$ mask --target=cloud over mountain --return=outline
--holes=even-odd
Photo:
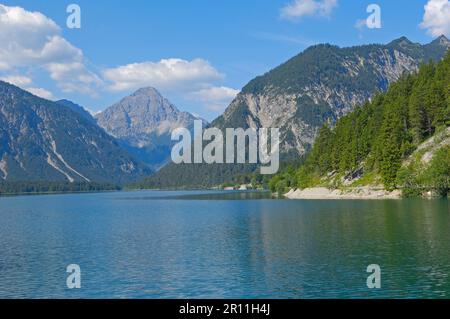
[[[55,22],[39,12],[32,12],[19,7],[11,7],[0,4],[0,70],[4,72],[17,72],[18,69],[43,68],[56,83],[63,92],[71,92],[92,93],[92,85],[101,83],[100,79],[85,66],[85,59],[82,50],[74,46],[62,36],[61,28]]]
[[[205,103],[208,110],[218,112],[223,112],[226,106],[228,106],[231,102],[237,95],[240,91],[227,87],[222,86],[218,87],[211,87],[202,89],[194,92],[189,95],[192,99],[201,101]]]
[[[222,81],[225,76],[216,69],[210,62],[200,58],[189,61],[177,58],[163,59],[157,62],[146,61],[146,62],[129,64],[113,68],[106,69],[103,73],[103,77],[107,83],[109,91],[129,91],[144,87],[151,86],[170,93],[180,94],[189,100],[197,101],[204,105],[207,110],[214,111],[222,111],[232,100],[237,95],[238,91],[232,88],[221,86],[217,86],[216,83]]]
[[[305,16],[329,16],[338,3],[337,0],[295,0],[295,1],[285,6],[281,10],[281,18],[289,20],[292,20],[304,17]]]
[[[39,97],[49,100],[54,100],[55,98],[53,94],[49,91],[43,88],[31,87],[32,88],[27,88],[27,91]]]
[[[425,7],[425,11],[422,23],[421,22],[420,27],[427,30],[428,34],[435,37],[442,35],[450,36],[450,0],[429,0]]]
[[[223,79],[224,75],[215,69],[208,61],[201,59],[195,59],[191,61],[175,58],[163,59],[157,62],[147,62],[129,64],[104,70],[104,78],[112,83],[108,87],[113,91],[127,91],[150,85],[161,89],[178,90],[182,90],[193,87],[201,87],[206,85],[212,81]]]

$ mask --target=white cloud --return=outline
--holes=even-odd
[[[355,22],[354,26],[356,29],[361,30],[367,27],[367,20],[365,19],[359,19]]]
[[[0,80],[4,81],[17,86],[35,95],[45,99],[51,100],[55,100],[55,96],[49,91],[43,88],[37,87],[33,87],[33,81],[30,77],[19,75],[8,75],[10,76],[1,77]]]
[[[24,76],[16,75],[11,75],[9,76],[1,77],[0,80],[4,81],[9,83],[20,87],[24,87],[31,84],[32,83],[32,79],[28,77]]]
[[[30,12],[18,7],[10,7],[0,4],[0,57],[3,63],[9,68],[20,65],[24,65],[34,62],[40,62],[44,57],[42,52],[47,42],[60,33],[60,28],[54,22],[38,12]]]
[[[52,78],[63,91],[68,92],[78,91],[79,92],[88,93],[92,91],[91,84],[99,84],[99,79],[90,72],[85,66],[83,52],[74,46],[61,36],[61,29],[55,22],[38,12],[27,11],[20,7],[10,7],[0,4],[0,70],[9,71],[19,68],[42,68],[48,72]]]
[[[142,87],[151,86],[163,90],[190,90],[208,85],[212,81],[222,79],[223,75],[216,70],[208,61],[201,59],[195,59],[191,61],[172,58],[174,59],[164,59],[157,62],[147,62],[130,64],[105,70],[103,73],[104,78],[111,82],[109,89],[113,91],[127,91]]]
[[[51,78],[57,82],[62,91],[67,93],[78,92],[86,94],[95,95],[95,93],[91,88],[95,85],[101,85],[102,81],[96,74],[88,70],[83,63],[79,62],[72,62],[70,63],[50,63],[47,65],[47,69],[50,74]]]
[[[280,14],[281,18],[291,20],[297,19],[306,16],[329,16],[334,8],[338,5],[337,0],[295,0],[295,1],[283,7]]]
[[[436,37],[441,35],[445,35],[450,36],[450,0],[429,0],[425,7],[424,6],[425,11],[422,23],[419,25],[423,29],[427,29],[427,33],[432,36]]]
[[[191,99],[201,101],[205,105],[208,110],[219,112],[224,110],[236,96],[240,91],[229,87],[219,86],[221,87],[211,87],[202,89],[191,93],[189,96]]]
[[[45,89],[36,87],[34,88],[27,88],[26,90],[35,95],[48,100],[54,100],[55,98],[53,94],[49,91]]]
[[[192,93],[192,96],[199,99],[199,100],[206,101],[217,101],[234,99],[236,96],[240,91],[232,88],[221,86],[219,87],[213,87],[202,89],[198,91]]]

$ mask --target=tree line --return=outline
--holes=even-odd
[[[76,182],[72,183],[59,181],[16,181],[14,182],[0,182],[0,195],[29,194],[57,193],[72,192],[83,192],[104,191],[119,190],[120,187],[107,183],[98,183]]]

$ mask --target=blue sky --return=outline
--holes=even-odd
[[[440,32],[449,36],[450,2],[446,0],[394,0],[363,1],[349,0],[301,0],[241,1],[229,0],[155,1],[131,0],[127,1],[87,0],[58,1],[30,0],[0,1],[0,56],[0,78],[9,80],[33,92],[53,99],[68,98],[94,111],[102,110],[142,86],[154,86],[178,107],[211,120],[221,113],[243,85],[256,76],[264,73],[313,44],[326,42],[343,46],[373,43],[386,43],[401,36],[406,36],[415,42],[428,43]],[[382,29],[369,29],[365,26],[356,27],[357,21],[367,19],[366,7],[372,3],[378,4],[381,9]],[[81,7],[81,29],[68,29],[66,8],[73,2]],[[10,7],[21,7],[16,12]]]

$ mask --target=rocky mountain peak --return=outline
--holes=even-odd
[[[181,112],[177,108],[161,95],[159,91],[151,87],[139,89],[130,95],[122,99],[122,100],[105,110],[102,114],[107,114],[113,112],[115,113],[120,110],[120,111],[124,112],[132,117],[139,116],[143,116],[147,119],[156,116],[162,117],[167,116],[176,115]],[[101,114],[97,118],[102,119]]]
[[[450,40],[444,35],[442,35],[436,39],[432,42],[430,43],[435,44],[436,44],[450,48]]]
[[[132,94],[132,96],[140,96],[140,95],[157,97],[158,98],[162,98],[162,96],[158,90],[156,88],[152,87],[145,87],[139,89]]]
[[[405,36],[403,36],[399,38],[392,41],[391,44],[406,45],[408,45],[415,44]]]
[[[115,137],[132,153],[144,162],[156,168],[170,156],[171,136],[171,132],[175,129],[180,127],[191,128],[196,117],[189,113],[181,111],[167,99],[162,96],[158,90],[152,87],[145,87],[138,90],[123,99],[96,116],[98,124],[103,128],[111,135]]]
[[[164,98],[158,90],[152,87],[146,87],[139,89],[129,96],[124,98],[122,101],[125,102],[131,102],[130,105],[135,108],[144,107],[169,108],[173,111],[177,111],[175,107],[168,101]]]

